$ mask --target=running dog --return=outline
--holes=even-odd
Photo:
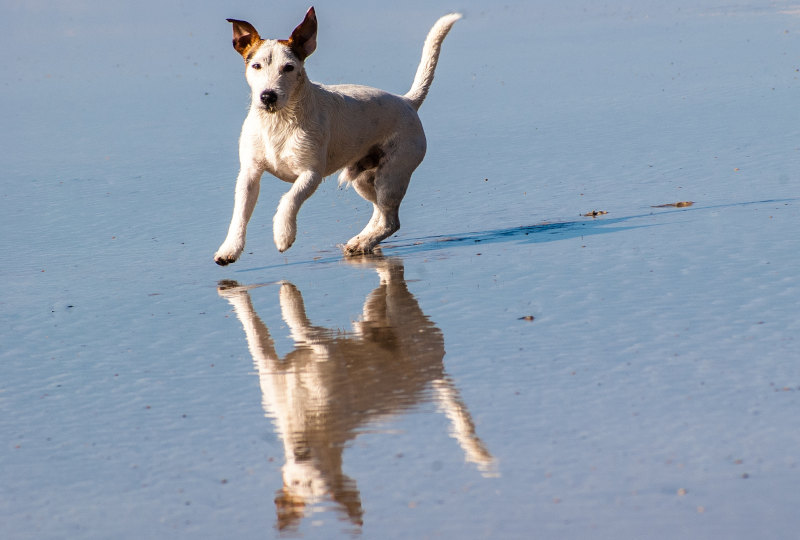
[[[410,91],[402,97],[371,87],[352,85],[327,86],[309,81],[304,68],[304,60],[316,50],[317,20],[313,6],[287,40],[263,39],[249,22],[229,19],[233,26],[233,46],[245,60],[247,81],[251,89],[251,105],[242,129],[239,145],[240,169],[236,184],[233,215],[226,238],[213,257],[218,265],[234,263],[244,250],[247,224],[256,205],[262,173],[267,172],[293,185],[281,199],[273,220],[274,243],[281,253],[290,248],[296,237],[296,218],[301,205],[310,197],[325,177],[341,170],[339,182],[351,184],[359,195],[373,203],[373,214],[367,225],[343,247],[345,254],[370,253],[375,246],[400,228],[398,211],[413,172],[421,162],[426,152],[426,138],[417,112],[430,89],[443,40],[461,14],[447,14],[435,23],[425,40],[421,60]]]

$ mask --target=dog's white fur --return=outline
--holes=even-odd
[[[293,185],[281,199],[273,220],[274,241],[279,251],[286,251],[296,239],[296,219],[300,207],[313,193],[325,177],[341,169],[340,182],[349,182],[362,197],[374,204],[373,216],[364,229],[344,246],[345,254],[366,253],[400,228],[398,210],[412,174],[426,153],[426,139],[417,111],[425,98],[432,82],[442,42],[461,14],[449,14],[439,19],[431,29],[424,44],[421,62],[409,92],[404,97],[366,86],[348,85],[327,86],[311,82],[304,71],[304,59],[316,49],[316,17],[313,6],[288,40],[262,40],[253,26],[244,21],[233,20],[234,46],[245,59],[247,80],[252,92],[250,109],[243,126],[239,143],[240,169],[236,185],[234,210],[227,237],[214,256],[215,262],[225,265],[236,261],[244,249],[247,225],[256,203],[262,174],[267,172]]]

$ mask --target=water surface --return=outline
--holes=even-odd
[[[374,256],[345,260],[336,247],[361,229],[372,211],[354,192],[327,180],[300,212],[298,241],[283,255],[272,246],[271,215],[286,185],[265,176],[243,259],[223,269],[211,257],[224,236],[232,206],[237,140],[249,97],[225,17],[250,20],[266,35],[289,34],[308,5],[211,4],[7,2],[2,19],[2,189],[0,193],[4,291],[0,298],[0,430],[0,529],[4,538],[531,538],[789,538],[797,531],[800,369],[798,365],[800,126],[796,112],[800,63],[800,6],[791,2],[576,2],[461,3],[465,16],[447,37],[431,93],[420,111],[430,145],[401,209],[402,229]],[[357,82],[405,93],[412,80],[423,37],[436,18],[454,6],[415,2],[394,6],[352,1],[316,4],[320,25],[319,48],[306,63],[312,79],[328,83]]]

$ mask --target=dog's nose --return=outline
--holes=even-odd
[[[265,105],[272,105],[277,102],[278,96],[276,92],[272,90],[267,90],[262,92],[260,96],[261,101]]]

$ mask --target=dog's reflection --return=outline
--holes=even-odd
[[[217,292],[231,303],[244,328],[249,348],[259,375],[265,411],[274,421],[284,444],[283,486],[276,499],[279,529],[296,526],[306,513],[306,507],[330,497],[354,525],[361,525],[363,512],[356,483],[342,472],[342,454],[346,443],[371,424],[389,415],[404,411],[426,400],[435,399],[451,421],[453,435],[462,447],[468,461],[475,463],[485,475],[491,475],[494,468],[493,458],[475,432],[474,423],[455,386],[445,373],[443,364],[444,342],[441,331],[430,322],[407,287],[402,263],[399,259],[366,256],[347,260],[352,264],[370,265],[380,275],[380,285],[366,298],[361,320],[353,323],[352,331],[345,332],[313,326],[307,316],[300,291],[291,283],[283,282],[280,288],[280,308],[295,343],[295,350],[282,358],[278,357],[268,329],[254,310],[247,286],[241,286],[235,281],[221,281]]]

